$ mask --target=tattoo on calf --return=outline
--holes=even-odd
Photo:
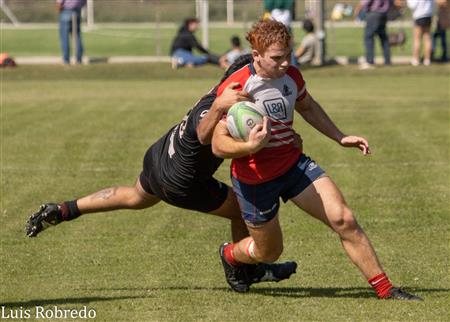
[[[94,194],[91,199],[101,199],[106,200],[116,195],[117,187],[111,187],[113,188],[108,188],[100,191]]]

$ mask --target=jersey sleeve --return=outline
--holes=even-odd
[[[299,101],[303,100],[307,94],[306,85],[306,84],[301,73],[296,67],[292,66],[290,66],[287,71],[287,73],[295,82],[297,86],[297,96],[296,100]]]
[[[190,118],[192,123],[192,127],[191,127],[195,132],[201,120],[205,117],[212,105],[216,97],[216,93],[217,92],[213,91],[212,92],[202,97],[195,106],[192,110],[189,117]]]
[[[220,84],[217,91],[217,96],[223,95],[222,94],[224,90],[230,83],[237,82],[240,84],[239,86],[234,89],[238,90],[242,90],[243,89],[246,82],[250,76],[251,72],[248,66],[246,66],[230,75],[227,79]]]

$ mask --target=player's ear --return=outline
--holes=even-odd
[[[259,61],[259,60],[261,56],[258,50],[254,49],[252,49],[252,56],[254,61]]]

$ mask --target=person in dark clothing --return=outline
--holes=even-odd
[[[186,18],[178,33],[172,43],[170,54],[172,58],[172,68],[176,68],[185,66],[188,67],[199,66],[208,63],[219,65],[219,56],[212,54],[198,42],[194,34],[199,25],[199,21],[195,18]],[[201,55],[194,55],[191,51],[195,48],[203,54]]]

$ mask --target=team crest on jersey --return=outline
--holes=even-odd
[[[283,99],[281,98],[275,98],[277,99],[272,99],[263,101],[264,106],[267,113],[270,117],[276,120],[282,120],[287,118],[287,116],[286,107]]]
[[[292,92],[289,87],[285,84],[283,86],[283,95],[284,97],[288,96],[292,94]]]

